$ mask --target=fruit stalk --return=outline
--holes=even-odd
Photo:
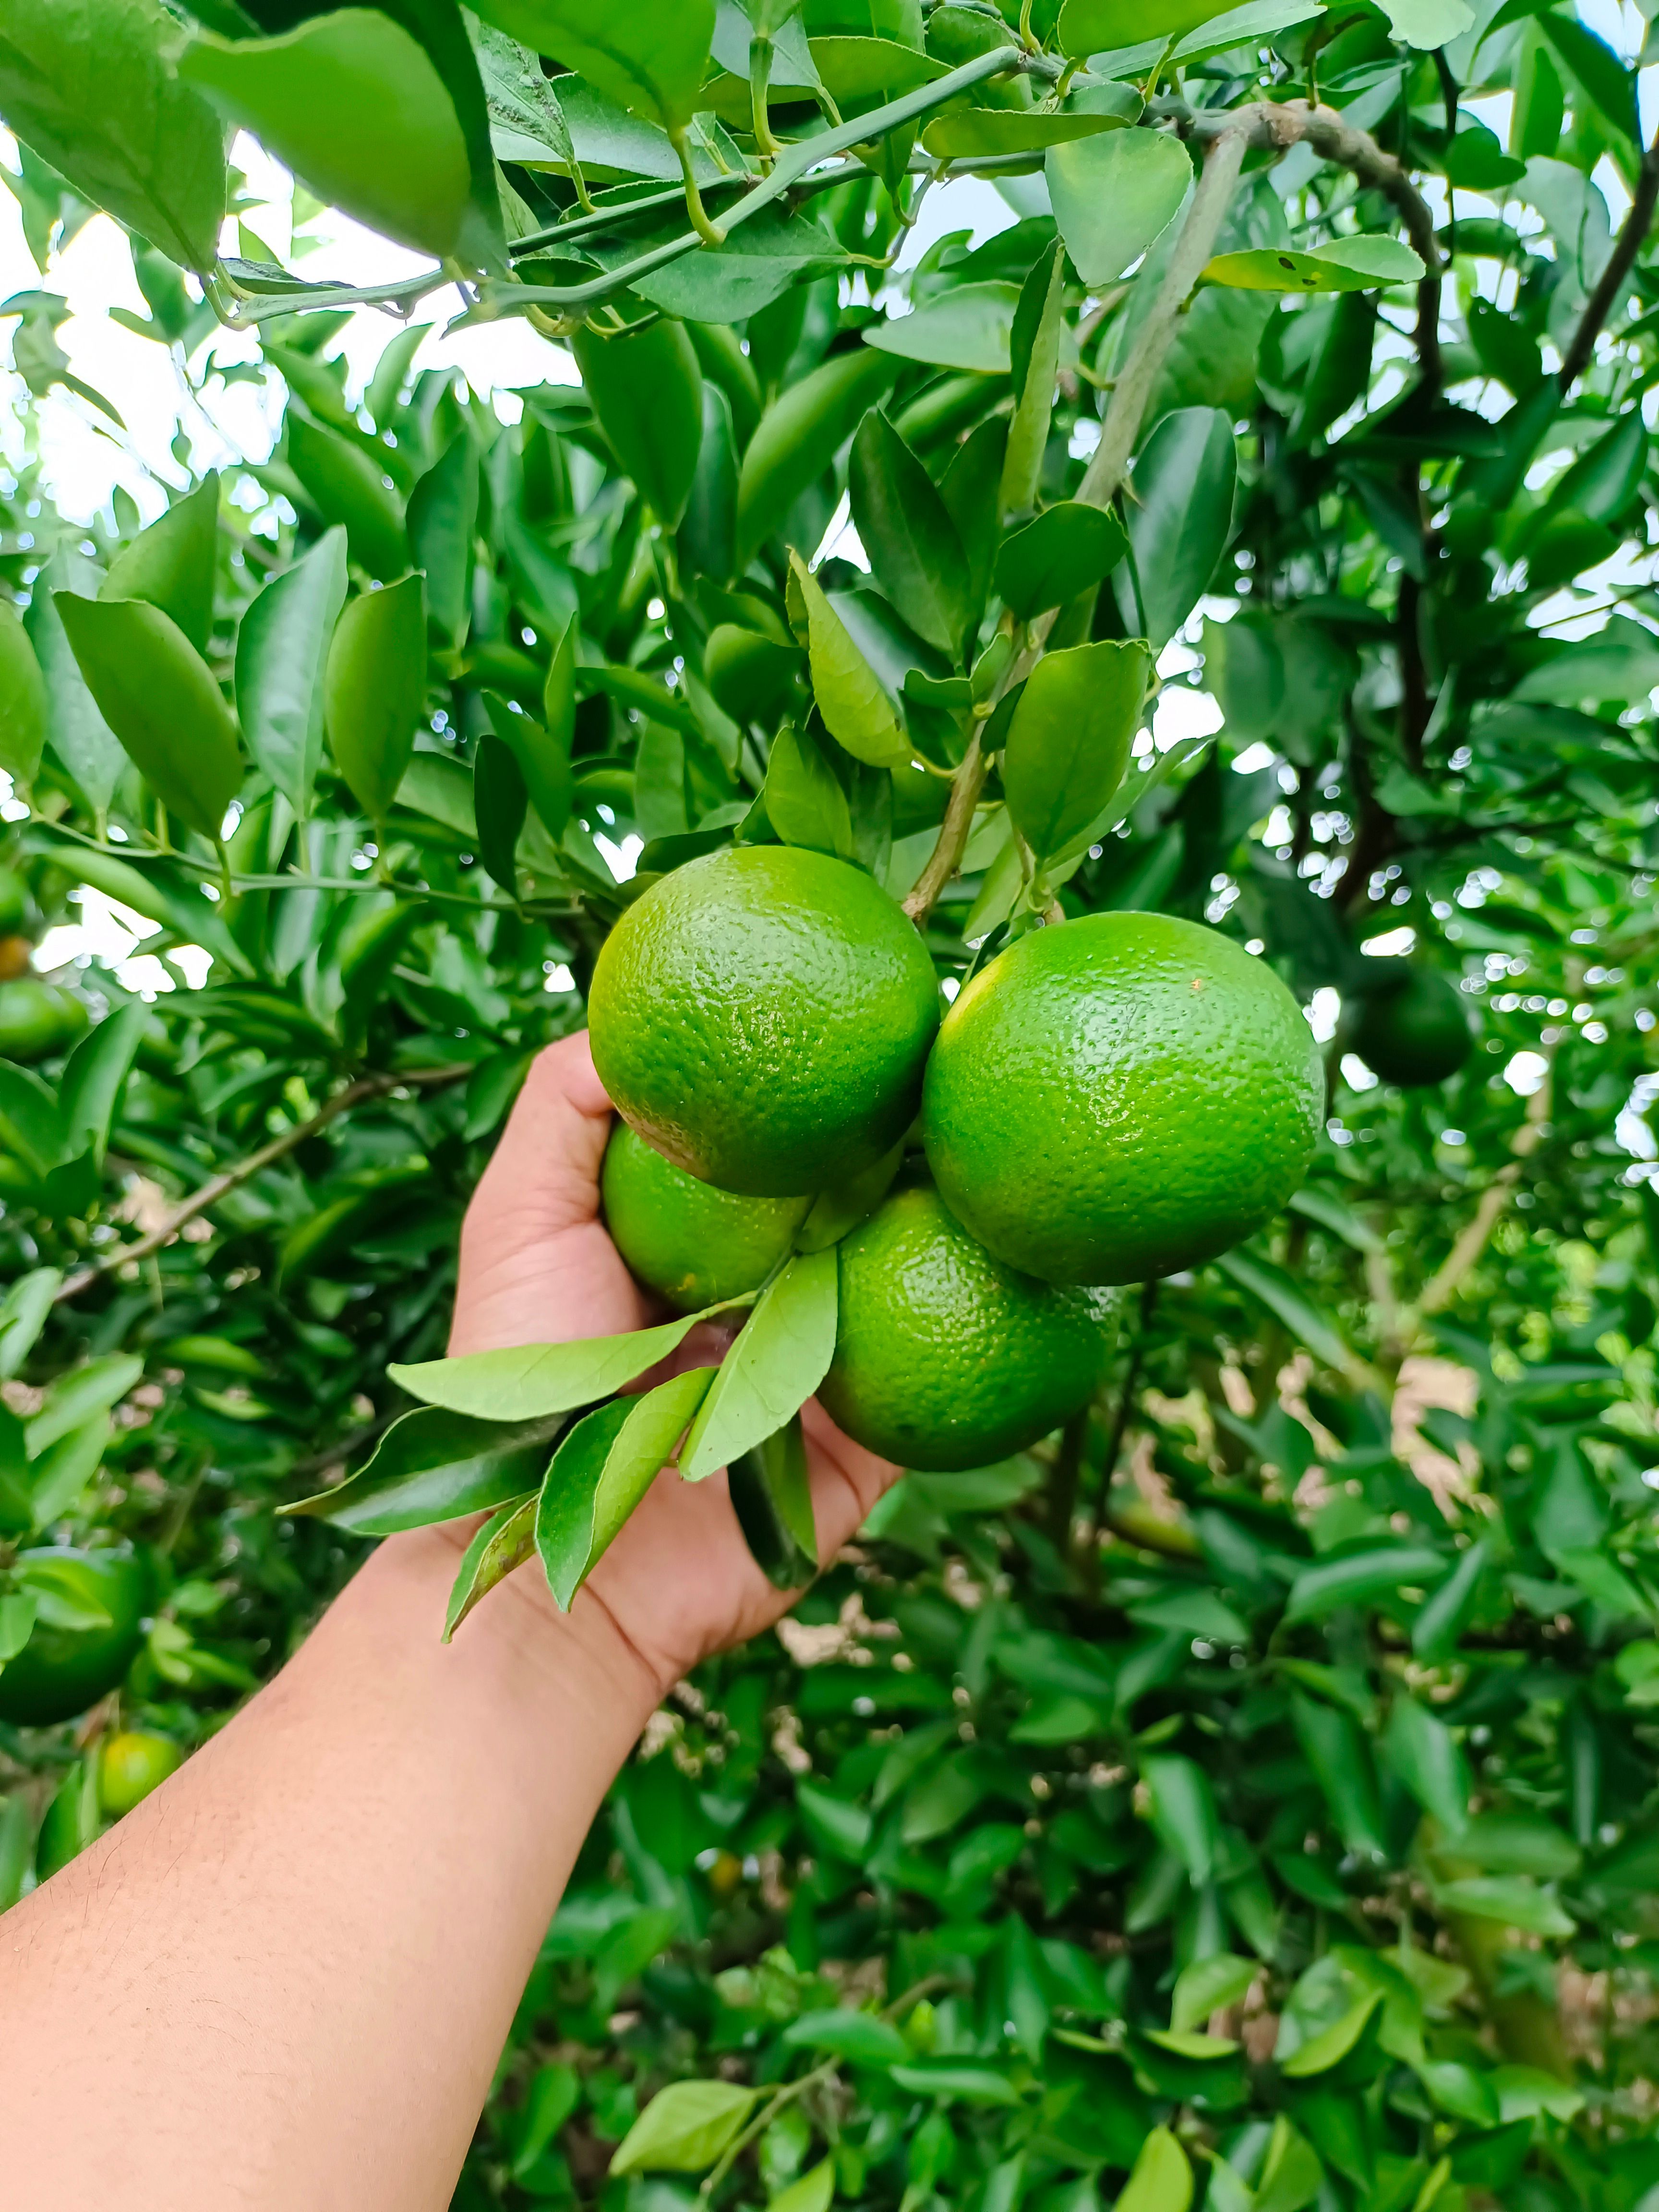
[[[956,770],[939,839],[915,885],[902,902],[905,914],[919,927],[923,926],[934,904],[958,867],[973,825],[975,811],[988,770],[981,744],[981,725],[976,721],[969,744]]]

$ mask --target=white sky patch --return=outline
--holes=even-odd
[[[1649,1073],[1636,1079],[1628,1100],[1615,1120],[1614,1139],[1634,1160],[1650,1161],[1659,1158],[1659,1145],[1645,1116],[1659,1094],[1659,1074]]]
[[[635,872],[639,857],[644,848],[644,840],[633,833],[627,834],[619,841],[615,841],[600,832],[594,832],[593,840],[614,879],[619,884],[630,880]]]
[[[1350,1089],[1357,1092],[1364,1092],[1377,1087],[1379,1078],[1356,1054],[1350,1053],[1343,1055],[1340,1063],[1340,1071],[1344,1080]]]
[[[161,926],[87,885],[70,893],[70,902],[79,906],[81,920],[47,929],[36,949],[35,965],[42,974],[51,974],[70,966],[84,968],[94,960],[112,970],[124,988],[150,997],[178,988],[178,970],[192,989],[204,987],[213,957],[201,946],[178,946],[168,956],[168,963],[141,949],[145,940],[161,934]]]
[[[1234,759],[1231,764],[1235,773],[1244,775],[1254,775],[1273,765],[1278,757],[1273,747],[1265,741],[1258,740],[1249,745]]]
[[[1316,1041],[1322,1044],[1329,1042],[1335,1035],[1341,1012],[1342,1004],[1340,994],[1333,987],[1323,987],[1315,991],[1304,1012]]]
[[[1414,950],[1417,940],[1415,929],[1408,926],[1402,926],[1361,942],[1360,949],[1363,954],[1377,958],[1395,958],[1406,957]]]
[[[1224,718],[1217,701],[1210,693],[1177,685],[1167,687],[1159,695],[1152,716],[1152,736],[1157,750],[1164,753],[1184,738],[1212,736],[1223,727]]]
[[[815,572],[823,561],[831,557],[840,558],[868,574],[871,565],[859,533],[850,517],[850,495],[843,493],[808,567]]]

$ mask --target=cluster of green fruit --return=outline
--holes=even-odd
[[[827,1194],[842,1206],[837,1349],[818,1395],[847,1434],[888,1459],[927,1470],[980,1465],[1029,1445],[1083,1408],[1100,1381],[1114,1287],[1202,1265],[1261,1225],[1297,1188],[1318,1129],[1325,1087],[1318,1049],[1294,999],[1270,968],[1212,929],[1161,914],[1108,914],[1029,933],[970,978],[943,1015],[932,962],[919,935],[872,878],[842,861],[799,848],[753,846],[708,855],[659,880],[630,905],[601,951],[588,1004],[594,1064],[623,1119],[607,1154],[602,1193],[611,1235],[635,1276],[684,1312],[750,1291],[786,1260],[805,1221]]]
[[[45,982],[30,973],[33,941],[29,927],[32,917],[27,887],[14,871],[0,866],[0,1058],[25,1065],[58,1055],[72,1045],[89,1025],[87,1008],[76,994]]]

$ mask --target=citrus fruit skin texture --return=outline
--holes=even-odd
[[[1460,1070],[1473,1048],[1473,1036],[1462,994],[1438,970],[1413,964],[1405,975],[1367,1001],[1355,1030],[1354,1048],[1361,1059],[1385,1082],[1407,1087],[1438,1085]]]
[[[68,1047],[87,1029],[88,1019],[84,1006],[71,994],[27,975],[0,981],[0,1056],[25,1063],[39,1060]]]
[[[100,1750],[99,1779],[101,1808],[107,1818],[118,1819],[131,1810],[183,1764],[184,1750],[172,1740],[148,1731],[123,1731],[106,1739]]]
[[[679,1312],[693,1312],[758,1287],[790,1249],[793,1235],[812,1202],[810,1197],[762,1198],[740,1196],[700,1181],[667,1161],[625,1123],[617,1123],[606,1149],[601,1186],[606,1225],[630,1273]]]
[[[1006,1263],[1053,1283],[1120,1284],[1144,1280],[1200,1264],[1225,1250],[1268,1219],[1297,1188],[1318,1131],[1325,1088],[1318,1048],[1293,997],[1269,967],[1214,930],[1164,915],[1105,914],[1042,929],[1023,938],[964,987],[946,1017],[927,1071],[922,1127],[927,1154],[944,1199],[967,1228]]]
[[[37,1625],[25,1649],[0,1668],[0,1719],[15,1725],[47,1726],[77,1716],[121,1682],[143,1641],[143,1622],[154,1601],[154,1581],[149,1564],[137,1553],[116,1551],[88,1552],[67,1547],[44,1547],[19,1553],[19,1564],[54,1561],[73,1589],[110,1616],[108,1626],[74,1630]]]
[[[812,1193],[873,1163],[901,1137],[915,1113],[923,1066],[938,1025],[939,996],[931,962],[915,931],[872,878],[842,861],[806,849],[779,846],[741,848],[704,856],[662,878],[626,910],[599,953],[589,1000],[593,1063],[617,1109],[659,1152],[697,1178],[743,1195],[780,1197]]]
[[[854,1441],[901,1465],[927,1471],[954,1471],[993,1462],[1036,1441],[1086,1405],[1098,1382],[1109,1347],[1112,1295],[1096,1290],[1060,1289],[1032,1280],[1000,1263],[964,1231],[929,1184],[896,1189],[840,1247],[840,1315],[836,1356],[817,1395],[831,1416]]]

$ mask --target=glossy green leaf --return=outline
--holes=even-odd
[[[1115,2212],[1189,2212],[1194,2191],[1193,2171],[1179,2141],[1169,2129],[1158,2126],[1147,2135],[1116,2205]]]
[[[325,667],[324,691],[326,729],[334,757],[352,793],[376,823],[384,822],[413,754],[416,724],[423,715],[427,686],[427,636],[422,578],[414,574],[386,589],[362,594],[347,605],[336,627]]]
[[[990,375],[1010,373],[1011,336],[1019,298],[1019,288],[1006,282],[989,281],[960,285],[899,317],[867,327],[863,334],[866,345],[898,358]]]
[[[559,840],[570,817],[574,788],[568,734],[562,744],[547,730],[498,694],[485,693],[484,702],[495,736],[511,753],[530,801],[551,838]],[[554,672],[550,675],[550,689],[555,689],[561,656],[568,657],[573,647],[574,624],[555,649]]]
[[[435,1407],[421,1407],[400,1417],[385,1434],[366,1467],[335,1487],[280,1509],[287,1513],[311,1515],[367,1537],[386,1535],[497,1507],[538,1488],[563,1421],[548,1415],[519,1424],[474,1418]]]
[[[459,647],[465,640],[471,619],[470,593],[479,501],[478,450],[470,434],[459,434],[412,489],[407,505],[406,528],[414,565],[424,574],[428,612],[452,644]]]
[[[1060,365],[1064,304],[1065,255],[1058,238],[1038,256],[1023,287],[1010,331],[1010,362],[1017,400],[1008,434],[1000,497],[1004,515],[1024,516],[1036,506],[1052,416],[1055,377]]]
[[[799,554],[791,553],[791,586],[799,592],[805,611],[812,686],[818,710],[827,728],[847,752],[876,768],[908,765],[912,750],[892,705],[868,663]]]
[[[994,578],[997,592],[1018,619],[1024,622],[1097,586],[1121,561],[1128,544],[1123,527],[1114,514],[1080,501],[1061,500],[1003,540],[996,558]]]
[[[904,2061],[913,2054],[897,2027],[872,2013],[840,2006],[833,2009],[811,2011],[790,2022],[780,2039],[786,2048],[803,2048],[821,2051],[856,2063],[880,2066]]]
[[[198,653],[206,653],[212,628],[218,539],[218,477],[210,471],[196,490],[174,503],[128,544],[112,562],[99,593],[100,598],[143,600],[167,613]]]
[[[385,580],[402,575],[410,565],[409,541],[401,505],[383,470],[362,447],[290,407],[286,419],[288,461],[325,521],[345,526],[351,560],[374,579]]]
[[[1212,1784],[1203,1771],[1188,1758],[1157,1753],[1140,1759],[1141,1777],[1150,1792],[1152,1823],[1163,1844],[1179,1858],[1195,1887],[1211,1880],[1221,1838]]]
[[[487,1421],[523,1422],[590,1405],[617,1392],[673,1352],[702,1315],[690,1315],[651,1328],[614,1336],[460,1355],[450,1359],[387,1368],[392,1380],[422,1401]]]
[[[1495,1921],[1522,1932],[1548,1939],[1565,1939],[1575,1933],[1576,1923],[1552,1893],[1539,1887],[1525,1876],[1472,1876],[1439,1885],[1434,1895],[1441,1911]]]
[[[215,264],[226,197],[226,167],[221,124],[206,100],[175,76],[167,57],[178,38],[177,21],[155,0],[10,0],[0,33],[0,112],[21,139],[86,198],[109,211],[179,264],[206,274]]]
[[[1095,818],[1122,781],[1144,701],[1149,665],[1145,648],[1136,641],[1104,641],[1049,653],[1038,661],[1018,698],[1007,733],[1003,762],[1003,781],[1010,813],[1039,861],[1062,850],[1070,839]]]
[[[816,1576],[819,1566],[814,1516],[805,1448],[798,1413],[783,1427],[747,1451],[731,1457],[728,1467],[728,1487],[732,1506],[752,1557],[774,1586],[785,1590],[800,1589]]]
[[[835,2197],[836,2170],[835,2160],[827,2156],[772,2198],[767,2212],[828,2212]]]
[[[1285,293],[1323,293],[1359,291],[1390,284],[1417,283],[1425,272],[1423,262],[1412,248],[1384,234],[1340,238],[1304,252],[1284,248],[1261,248],[1219,255],[1206,265],[1203,282],[1236,288]]]
[[[468,149],[456,108],[436,66],[407,28],[377,9],[349,7],[309,18],[275,38],[226,40],[204,32],[179,57],[179,76],[210,97],[228,120],[248,130],[326,201],[404,246],[441,259],[458,251],[471,195]]]
[[[475,741],[473,761],[473,808],[480,858],[490,878],[513,898],[517,896],[516,849],[528,813],[528,796],[519,765],[510,748],[492,732],[483,732]]]
[[[97,573],[85,562],[61,551],[45,562],[36,578],[24,624],[40,665],[45,688],[45,733],[55,753],[96,813],[106,811],[126,760],[119,744],[105,720],[82,673],[54,599],[58,591],[71,591],[86,597],[94,596]]]
[[[921,140],[928,152],[948,160],[975,160],[1046,150],[1050,146],[1094,137],[1105,131],[1121,128],[1133,121],[1139,103],[1128,87],[1110,88],[1124,94],[1121,112],[1014,111],[970,107],[939,115],[924,125]]]
[[[846,265],[846,253],[827,230],[804,213],[791,215],[781,209],[763,211],[732,231],[721,247],[705,246],[640,278],[635,289],[663,312],[706,325],[744,322],[800,284]]]
[[[329,647],[347,592],[346,532],[335,526],[289,569],[265,586],[242,617],[236,646],[235,684],[238,710],[245,740],[256,764],[287,799],[301,821],[309,816],[324,738],[324,678]]]
[[[1291,1586],[1285,1616],[1289,1622],[1322,1619],[1339,1607],[1362,1606],[1413,1586],[1434,1583],[1441,1579],[1446,1566],[1445,1554],[1427,1547],[1401,1544],[1382,1546],[1322,1561],[1304,1569]]]
[[[1218,1270],[1278,1317],[1297,1340],[1328,1365],[1352,1376],[1360,1365],[1335,1323],[1286,1272],[1249,1250],[1236,1249],[1213,1262]]]
[[[623,469],[633,480],[664,527],[678,527],[694,483],[702,433],[702,379],[695,350],[682,325],[663,319],[644,330],[605,341],[585,331],[576,334],[573,349],[598,420]]]
[[[534,1556],[537,1496],[532,1495],[504,1504],[474,1535],[464,1553],[447,1604],[442,1638],[447,1644],[477,1605],[511,1573]]]
[[[784,390],[763,415],[744,453],[738,477],[737,521],[737,562],[744,568],[762,543],[785,526],[789,512],[798,497],[823,474],[853,434],[866,410],[880,400],[896,374],[896,364],[866,349],[838,353]]]
[[[1186,408],[1163,416],[1136,460],[1127,524],[1145,630],[1155,651],[1162,648],[1187,619],[1209,586],[1231,534],[1237,464],[1231,422],[1223,410],[1212,408]]]
[[[578,1589],[668,1462],[710,1388],[715,1370],[700,1367],[675,1376],[641,1396],[614,1401],[586,1416],[572,1428],[553,1459],[543,1487],[536,1522],[535,1540],[552,1592],[559,1607],[568,1611]]]
[[[46,684],[27,629],[9,601],[0,601],[0,769],[25,788],[33,781],[47,734],[48,707]]]
[[[680,1474],[688,1481],[698,1481],[760,1444],[783,1426],[816,1390],[833,1358],[836,1327],[838,1265],[834,1249],[793,1258],[762,1295],[750,1317],[727,1354],[694,1423],[680,1461]]]
[[[1179,139],[1144,130],[1111,132],[1050,148],[1045,157],[1045,174],[1054,216],[1071,260],[1085,284],[1097,290],[1115,281],[1143,254],[1177,214],[1193,183],[1193,161]],[[1067,0],[1067,13],[1079,0]]]
[[[969,578],[956,526],[926,470],[881,410],[874,408],[865,417],[854,441],[849,461],[848,486],[851,516],[878,583],[918,635],[955,662],[960,659],[969,613]]]
[[[682,556],[708,577],[723,583],[732,578],[736,559],[737,450],[731,401],[722,386],[706,376],[702,386],[702,427],[696,467],[680,530]]]
[[[1297,1692],[1291,1697],[1291,1714],[1297,1740],[1329,1808],[1342,1840],[1349,1850],[1382,1859],[1388,1853],[1369,1740],[1352,1715]]]
[[[63,1278],[60,1269],[47,1266],[27,1271],[12,1280],[0,1303],[0,1379],[9,1380],[15,1376],[33,1348],[50,1315]]]
[[[1019,2093],[1006,2074],[988,2064],[977,2063],[968,2058],[941,2057],[920,2059],[890,2068],[890,2079],[908,2094],[952,2100],[960,2099],[972,2105],[1015,2106],[1020,2102]]]
[[[1261,1972],[1259,1961],[1220,1952],[1186,1966],[1177,1978],[1172,1998],[1171,2029],[1178,2033],[1196,2029],[1215,2012],[1228,2009],[1243,2000]]]
[[[1368,1992],[1337,2021],[1304,2042],[1280,2063],[1285,2078],[1298,2080],[1315,2077],[1333,2069],[1352,2054],[1384,2001],[1380,1990]]]
[[[670,2083],[657,2092],[633,2124],[611,2160],[611,2172],[622,2173],[663,2172],[696,2173],[714,2164],[742,2129],[761,2093],[757,2090],[725,2081],[694,2080]]]
[[[850,859],[854,851],[853,827],[846,794],[815,740],[786,724],[773,742],[763,795],[768,817],[781,842]]]
[[[145,779],[173,813],[209,838],[218,837],[227,809],[241,786],[242,770],[234,725],[207,664],[167,614],[142,600],[89,600],[67,592],[56,594],[56,607],[82,674],[100,713]]]
[[[134,1061],[149,1018],[142,1003],[132,1003],[108,1015],[82,1038],[70,1055],[58,1085],[64,1157],[71,1159],[89,1148],[100,1169],[125,1083]]]
[[[1393,1772],[1448,1835],[1455,1836],[1468,1820],[1472,1780],[1462,1750],[1448,1726],[1416,1699],[1401,1691],[1395,1697],[1382,1741],[1382,1756]]]
[[[604,12],[578,0],[489,0],[478,12],[533,50],[556,56],[621,106],[671,131],[685,127],[696,112],[708,67],[714,24],[714,0],[634,0],[625,8]]]

